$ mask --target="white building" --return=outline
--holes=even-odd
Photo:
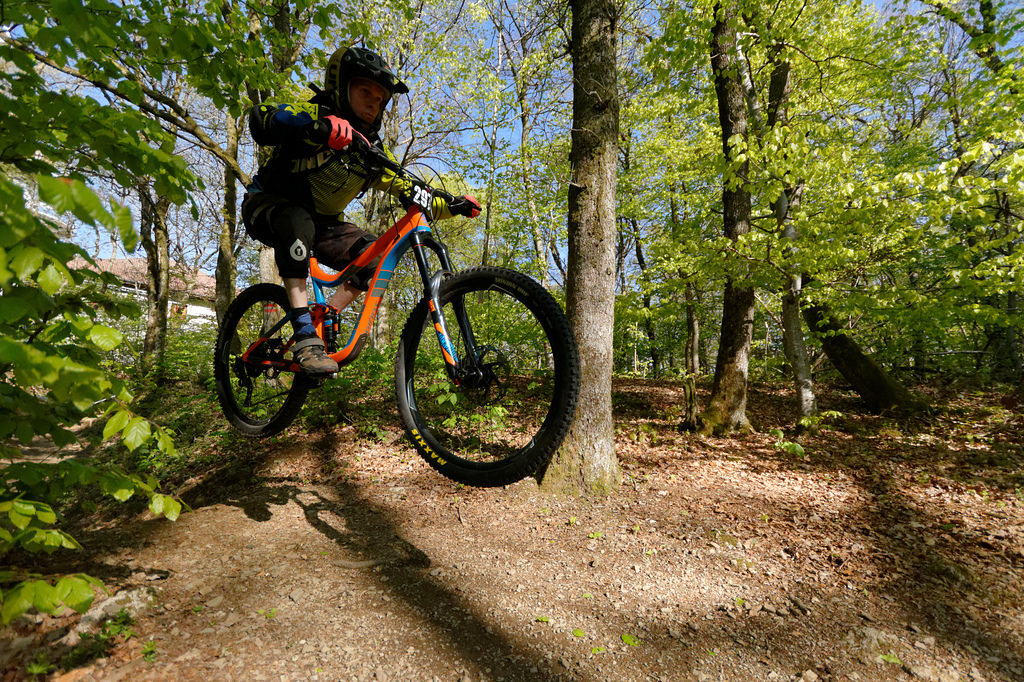
[[[216,316],[214,305],[216,290],[216,282],[215,278],[200,271],[195,271],[182,264],[171,262],[169,317],[184,315],[188,326],[205,322],[216,323]],[[147,272],[147,260],[143,257],[104,259],[96,259],[96,268],[89,264],[83,258],[77,257],[69,264],[70,268],[87,268],[95,271],[112,273],[120,282],[120,290],[144,304],[148,293]]]

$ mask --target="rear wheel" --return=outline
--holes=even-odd
[[[284,346],[292,328],[287,324],[272,334],[268,333],[285,315],[290,308],[285,291],[281,286],[263,283],[247,288],[230,304],[220,327],[215,347],[214,372],[216,390],[225,415],[234,428],[244,435],[252,437],[264,437],[276,434],[288,426],[299,412],[312,385],[311,380],[304,375],[280,370],[285,360]],[[247,360],[242,354],[250,351]]]
[[[421,456],[433,467],[450,478],[469,485],[484,486],[506,485],[533,474],[546,464],[565,437],[573,417],[579,388],[579,366],[576,345],[567,320],[557,301],[540,284],[525,275],[501,268],[486,267],[464,271],[444,281],[439,293],[443,316],[459,363],[455,382],[449,377],[426,302],[421,302],[413,311],[403,331],[396,361],[396,390],[398,407],[403,423]],[[472,344],[457,321],[462,307],[471,326]]]

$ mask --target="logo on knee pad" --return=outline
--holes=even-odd
[[[290,253],[293,259],[297,261],[304,261],[307,255],[307,251],[306,247],[301,240],[297,239],[290,248]]]

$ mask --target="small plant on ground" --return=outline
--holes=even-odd
[[[813,432],[818,430],[822,423],[835,421],[843,417],[843,413],[833,410],[827,410],[817,414],[801,417],[798,421],[798,425],[802,428]]]
[[[135,635],[131,627],[135,622],[126,609],[122,609],[112,618],[105,622],[99,632],[94,634],[88,633],[82,633],[80,643],[68,654],[62,660],[62,668],[71,669],[98,658],[104,657],[115,646],[119,643],[125,642]]]
[[[773,446],[776,450],[784,451],[797,457],[803,457],[805,454],[804,448],[798,443],[786,440],[784,432],[779,429],[773,429],[769,432],[776,440]]]
[[[39,676],[44,676],[56,668],[48,659],[45,652],[39,652],[35,659],[26,666],[26,673],[31,676],[34,681]]]

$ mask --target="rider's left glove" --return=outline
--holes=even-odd
[[[472,218],[478,216],[481,211],[481,206],[477,199],[471,195],[465,195],[455,199],[449,204],[449,209],[453,215],[460,215]]]

